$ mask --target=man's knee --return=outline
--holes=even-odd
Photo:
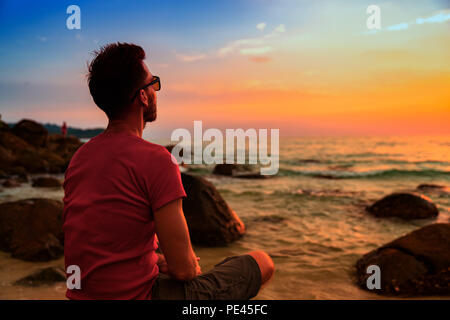
[[[268,254],[263,251],[259,250],[257,251],[253,251],[248,253],[249,255],[253,257],[258,264],[259,267],[261,272],[261,276],[262,284],[266,283],[271,278],[273,274],[275,269],[274,264],[272,260]]]

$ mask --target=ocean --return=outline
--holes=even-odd
[[[354,264],[364,254],[406,233],[431,223],[450,221],[450,192],[419,192],[429,197],[438,207],[440,214],[436,219],[405,221],[394,219],[378,219],[370,216],[363,210],[366,206],[388,194],[399,191],[414,192],[419,184],[429,183],[450,186],[450,136],[423,136],[419,137],[319,137],[280,138],[280,166],[278,175],[269,179],[250,180],[216,176],[212,175],[213,166],[199,165],[190,165],[190,171],[205,178],[213,183],[231,207],[245,223],[248,231],[243,238],[225,247],[215,248],[195,247],[203,270],[207,270],[227,256],[241,254],[251,250],[262,249],[269,253],[274,260],[276,271],[273,278],[258,295],[256,299],[380,299],[385,297],[360,289],[355,285]],[[62,265],[63,259],[42,263],[26,262],[10,258],[8,253],[0,252],[0,299],[64,299],[65,284],[30,288],[11,285],[14,281],[41,267],[53,265]],[[5,189],[0,194],[0,202],[33,197],[45,197],[62,200],[63,190],[45,190],[32,188],[30,184],[25,184],[18,188]]]

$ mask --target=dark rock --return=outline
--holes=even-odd
[[[48,149],[63,157],[69,156],[71,157],[76,150],[83,144],[80,139],[74,136],[64,136],[60,134],[51,134],[48,139]]]
[[[55,178],[51,177],[39,177],[35,179],[34,178],[32,185],[34,187],[41,187],[48,188],[61,187],[62,185],[61,181]]]
[[[381,290],[374,289],[373,292],[384,294],[419,295],[446,295],[450,294],[450,224],[441,223],[429,225],[414,231],[370,252],[357,261],[356,266],[357,278],[357,282],[360,287],[367,290],[367,286],[366,282],[370,274],[367,274],[367,268],[371,265],[375,265],[379,266],[381,274]]]
[[[429,193],[443,194],[450,193],[450,187],[444,186],[445,185],[427,184],[420,184],[417,188],[417,190],[424,192]]]
[[[416,188],[419,190],[436,189],[445,189],[446,187],[442,185],[430,184],[421,184]]]
[[[214,167],[213,174],[219,175],[232,176],[233,176],[234,171],[238,169],[238,165],[234,164],[218,164]]]
[[[170,153],[171,153],[173,149],[175,146],[176,145],[171,144],[173,145],[166,145],[165,147],[169,152]]]
[[[12,133],[8,131],[0,131],[0,146],[1,146],[8,150],[13,154],[20,152],[25,151],[33,147],[25,141]]]
[[[263,175],[258,172],[254,173],[250,173],[252,172],[248,173],[238,173],[233,176],[234,178],[247,179],[268,179],[269,177],[273,177],[273,175],[269,176],[270,175]]]
[[[12,152],[4,147],[0,145],[0,168],[7,168],[11,166],[11,165],[15,160],[15,158]]]
[[[225,245],[242,237],[245,232],[245,227],[243,223],[232,209],[228,205],[214,186],[214,185],[202,178],[184,173],[181,173],[182,180],[187,196],[183,201],[183,210],[189,227],[190,235],[193,244],[211,246],[216,246]]]
[[[46,261],[58,258],[63,255],[63,246],[62,219],[63,205],[61,201],[46,199],[28,199],[11,202],[0,203],[0,250],[11,252],[13,257],[24,260],[31,261]]]
[[[48,167],[48,172],[53,173],[61,173],[65,171],[66,165],[66,160],[61,156],[47,149],[39,149],[38,154],[39,158],[43,160],[47,163]]]
[[[49,172],[50,165],[48,161],[43,158],[40,154],[38,150],[30,148],[30,149],[17,152],[16,155],[16,159],[13,164],[13,166],[19,166],[25,168],[26,171],[30,173],[34,173]]]
[[[17,167],[13,167],[9,168],[8,169],[9,174],[16,177],[17,180],[23,183],[29,181],[29,178],[25,168],[18,166]]]
[[[17,123],[11,130],[12,133],[19,137],[33,146],[38,147],[42,147],[46,145],[47,135],[48,137],[48,132],[46,128],[42,125],[32,120],[24,119]]]
[[[268,178],[268,176],[259,174],[261,172],[252,172],[252,168],[250,165],[238,164],[218,164],[214,167],[213,174],[218,175],[230,176],[232,177],[246,179],[263,179]]]
[[[407,220],[414,219],[423,219],[436,217],[439,212],[435,204],[427,197],[423,195],[418,195],[410,193],[394,193],[379,200],[370,206],[366,207],[366,211],[377,217],[396,217]]]
[[[0,121],[0,131],[9,131],[10,129],[9,125],[1,120]]]
[[[171,154],[172,152],[172,151],[175,146],[176,145],[166,145],[165,147]],[[181,156],[183,156],[183,151],[184,151],[182,148],[179,154]]]
[[[26,173],[60,173],[64,172],[68,165],[72,156],[83,143],[77,137],[55,134],[48,136],[47,130],[41,125],[31,120],[22,120],[10,130],[0,130],[0,169],[10,175],[14,175],[13,168],[18,167],[22,167]]]
[[[32,173],[41,173],[45,172],[56,173],[62,173],[64,170],[66,165],[66,161],[60,156],[47,149],[41,148],[37,149],[31,148],[30,149],[21,151],[16,153],[16,158],[12,165],[17,166],[24,167],[26,171]]]
[[[0,167],[8,173],[13,174],[11,168],[17,167],[21,167],[30,172],[38,172],[41,170],[45,170],[48,165],[44,160],[40,159],[37,149],[17,136],[8,131],[0,131],[0,145],[2,148],[2,156],[0,156]]]
[[[2,186],[8,188],[12,188],[19,187],[21,183],[16,179],[10,178],[6,180],[2,183]]]
[[[77,137],[73,136],[64,136],[60,134],[53,134],[49,136],[47,144],[49,150],[58,156],[63,160],[62,171],[64,171],[68,165],[73,155],[83,143]]]
[[[62,282],[66,281],[66,276],[65,272],[62,268],[56,267],[49,267],[47,268],[41,269],[37,271],[30,275],[16,281],[14,285],[30,286],[34,287],[35,286],[52,284],[56,282]]]

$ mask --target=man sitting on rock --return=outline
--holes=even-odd
[[[159,77],[152,75],[144,61],[146,52],[139,46],[125,43],[109,44],[98,51],[89,66],[88,84],[94,103],[107,114],[109,122],[106,130],[82,146],[73,157],[65,174],[64,189],[65,266],[76,265],[81,269],[81,288],[68,289],[66,295],[69,299],[249,299],[256,296],[261,286],[270,279],[274,271],[273,262],[267,254],[261,251],[253,251],[244,255],[229,257],[218,264],[211,270],[202,274],[197,257],[192,249],[188,229],[182,208],[182,198],[186,196],[181,180],[178,166],[164,147],[143,140],[142,135],[145,124],[157,118],[156,93],[161,87]],[[155,253],[158,247],[157,238],[163,254]]]

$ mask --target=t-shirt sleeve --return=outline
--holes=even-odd
[[[152,169],[153,173],[151,181],[149,183],[149,200],[153,212],[174,200],[179,198],[186,197],[186,193],[182,184],[181,176],[178,165],[172,160],[173,156],[164,148],[156,158]]]

